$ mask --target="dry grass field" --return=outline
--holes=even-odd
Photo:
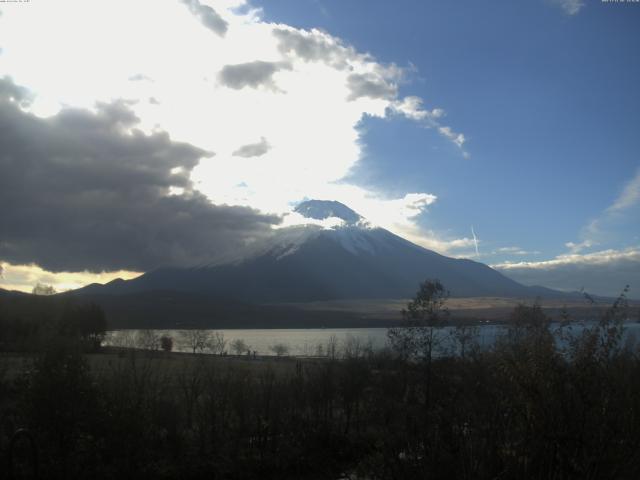
[[[483,297],[453,298],[447,299],[446,304],[454,320],[472,320],[494,322],[506,322],[514,308],[520,304],[531,305],[538,302],[544,311],[553,318],[558,318],[564,310],[572,316],[583,320],[596,318],[611,305],[612,301],[593,304],[583,298],[549,299],[519,298]],[[303,303],[289,303],[285,305],[305,310],[340,312],[354,312],[364,318],[386,320],[400,320],[402,316],[401,311],[411,299],[401,299],[373,300],[365,299],[363,300],[346,300],[322,301]],[[632,309],[637,311],[640,307],[640,302],[630,300],[629,304]]]

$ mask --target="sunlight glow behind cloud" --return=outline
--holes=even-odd
[[[409,193],[399,198],[389,198],[378,192],[341,182],[363,155],[357,126],[364,115],[375,116],[402,115],[435,130],[461,149],[465,143],[464,135],[441,123],[445,111],[439,108],[425,109],[421,97],[400,97],[398,91],[405,70],[394,64],[382,64],[323,31],[306,31],[262,21],[257,10],[240,11],[243,1],[116,0],[111,1],[61,0],[54,2],[34,2],[28,5],[3,5],[0,20],[0,71],[10,72],[16,84],[25,86],[36,96],[28,111],[44,118],[68,107],[95,110],[96,103],[124,99],[141,122],[135,126],[148,134],[161,130],[169,133],[173,141],[186,142],[216,155],[202,160],[191,175],[196,187],[215,204],[248,206],[281,216],[305,198],[333,199],[345,203],[372,222],[423,245],[446,252],[460,243],[446,241],[419,227],[415,219],[436,201],[436,196],[426,192]],[[172,189],[173,196],[182,194],[182,189]]]
[[[86,271],[84,272],[64,272],[52,273],[45,270],[34,264],[28,265],[14,265],[7,263],[1,263],[0,268],[3,273],[2,278],[2,288],[10,290],[14,290],[30,292],[35,285],[39,283],[51,286],[58,292],[62,292],[67,290],[76,289],[91,283],[106,283],[118,278],[129,280],[142,274],[138,272],[119,271],[96,273]]]

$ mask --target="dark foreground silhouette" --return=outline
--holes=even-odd
[[[63,326],[62,315],[39,341],[36,353],[0,355],[0,450],[4,471],[19,478],[32,478],[36,464],[40,478],[157,478],[400,479],[423,478],[462,479],[518,478],[555,479],[640,479],[640,353],[636,347],[622,343],[622,321],[628,316],[623,296],[594,325],[575,334],[567,317],[562,325],[552,325],[537,305],[515,308],[508,331],[489,352],[476,349],[472,331],[457,332],[457,355],[433,358],[430,331],[440,325],[441,302],[412,303],[408,311],[411,324],[392,333],[396,349],[377,353],[352,344],[342,359],[281,359],[254,361],[203,355],[152,353],[130,350],[117,354],[93,353],[95,333]],[[2,317],[2,325],[17,325]],[[12,350],[10,343],[3,341],[4,350]],[[25,429],[17,439],[12,436],[21,428]]]

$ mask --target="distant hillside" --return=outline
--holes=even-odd
[[[95,302],[104,309],[110,329],[129,328],[303,328],[389,326],[395,322],[388,317],[374,318],[351,311],[331,311],[327,309],[306,310],[295,306],[281,306],[259,305],[209,298],[205,295],[176,291],[156,291],[116,295],[90,294],[81,295],[83,298]]]

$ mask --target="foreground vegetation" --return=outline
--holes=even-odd
[[[564,479],[639,478],[640,465],[640,351],[622,340],[623,321],[628,315],[623,295],[594,325],[577,330],[567,317],[561,325],[552,325],[538,305],[516,307],[506,334],[489,351],[476,348],[473,330],[459,329],[454,336],[459,354],[446,357],[434,357],[435,330],[447,320],[442,286],[427,283],[406,311],[407,326],[390,332],[394,350],[379,352],[351,347],[342,359],[307,360],[283,359],[260,362],[198,354],[182,355],[125,350],[117,354],[91,353],[95,332],[65,327],[74,315],[58,311],[58,320],[47,322],[47,336],[29,356],[0,356],[0,452],[7,461],[11,451],[14,472],[28,478],[37,464],[41,478],[308,478],[312,479],[509,478]],[[33,438],[38,460],[33,458],[29,438]],[[28,433],[13,437],[18,428],[26,428]],[[11,325],[5,313],[0,325]]]

